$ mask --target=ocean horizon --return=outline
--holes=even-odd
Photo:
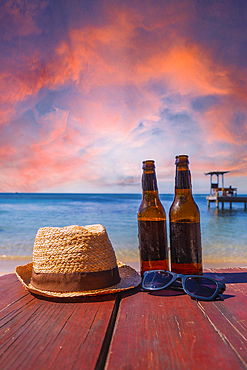
[[[1,262],[0,269],[4,262],[10,260],[31,260],[34,241],[38,229],[45,226],[62,227],[72,225],[78,225],[103,224],[106,229],[115,251],[118,260],[129,264],[137,268],[139,264],[139,257],[137,229],[137,212],[142,198],[142,194],[131,193],[8,193],[0,193],[0,258]],[[233,204],[231,210],[229,204],[225,204],[224,209],[213,204],[208,209],[206,197],[209,194],[193,194],[200,211],[203,255],[203,264],[207,267],[217,265],[222,267],[227,266],[247,266],[247,232],[246,223],[247,211],[242,203]],[[169,210],[175,194],[160,194],[160,198],[166,212],[167,218],[168,242],[169,246],[169,224],[168,220]]]

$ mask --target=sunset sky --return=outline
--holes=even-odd
[[[140,183],[142,160],[155,159],[160,193],[172,193],[174,186],[174,157],[178,154],[189,154],[192,174],[194,193],[209,193],[209,178],[203,173],[214,170],[233,171],[225,176],[225,185],[237,187],[239,193],[247,193],[247,0],[88,0],[2,0],[0,6],[0,141],[0,192],[120,192],[135,193],[141,191]]]

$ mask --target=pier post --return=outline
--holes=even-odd
[[[216,208],[220,207],[219,206],[219,202],[217,198],[216,200]]]
[[[230,209],[232,209],[232,202],[230,202]]]

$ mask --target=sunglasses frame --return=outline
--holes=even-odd
[[[185,293],[192,297],[196,299],[208,301],[213,300],[217,298],[219,294],[222,294],[225,290],[226,289],[225,284],[214,279],[209,277],[205,277],[201,275],[190,275],[178,274],[174,272],[162,270],[152,270],[144,272],[142,283],[142,288],[146,291],[153,291],[162,290],[168,287],[174,283],[178,278],[181,278],[182,282],[182,286]],[[194,277],[198,277],[206,279],[214,282],[217,286],[215,292],[212,296],[208,297],[204,297],[193,294],[188,291],[185,286],[186,280],[189,278],[196,278]],[[150,273],[154,273],[155,272],[163,272],[171,274],[173,276],[171,280],[165,286],[156,288],[147,288],[143,285],[147,277]]]

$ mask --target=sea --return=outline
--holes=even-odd
[[[118,260],[138,268],[139,262],[137,219],[137,213],[141,200],[141,194],[69,194],[61,193],[57,194],[31,193],[0,193],[0,261],[15,260],[31,260],[35,237],[38,229],[45,226],[62,227],[72,225],[80,225],[101,224],[105,226]],[[211,204],[209,209],[207,205],[206,194],[193,196],[200,210],[203,254],[203,263],[205,267],[247,266],[247,211],[242,203],[233,204],[231,209],[227,203],[222,210],[221,205],[217,209],[215,204]],[[173,194],[159,194],[168,218],[169,210],[173,200]],[[167,220],[167,228],[169,233],[169,226]]]

